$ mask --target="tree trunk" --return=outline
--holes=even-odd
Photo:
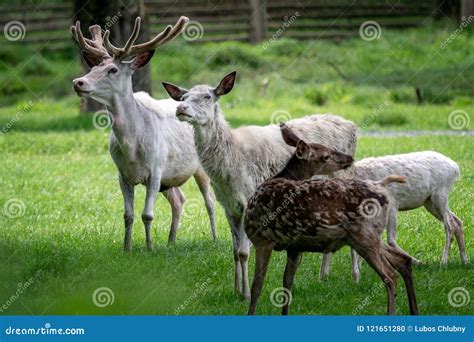
[[[103,30],[108,29],[111,33],[111,42],[118,46],[123,46],[130,36],[134,25],[135,19],[139,14],[142,18],[141,30],[137,42],[141,42],[148,39],[148,21],[145,12],[145,8],[142,0],[128,0],[129,4],[123,5],[128,1],[112,0],[105,1],[101,0],[90,0],[84,4],[84,0],[74,0],[74,10],[75,16],[74,20],[79,20],[85,36],[89,26],[96,24],[100,25]],[[148,65],[135,71],[132,79],[133,83],[134,91],[144,90],[151,94],[151,89],[150,70]],[[94,112],[104,108],[103,106],[94,100],[87,98],[82,98],[81,112],[85,113],[90,112]],[[81,63],[85,72],[91,70],[81,57]]]
[[[267,0],[249,0],[250,10],[251,11],[250,16],[251,25],[250,40],[253,44],[254,43],[262,41],[266,38],[266,33],[267,27],[266,23],[267,17],[266,9],[267,5]]]
[[[148,22],[148,18],[145,12],[145,6],[143,0],[135,0],[135,6],[130,6],[127,8],[123,9],[123,20],[121,23],[119,30],[120,35],[117,40],[122,46],[130,36],[133,29],[136,17],[138,16],[142,17],[140,33],[136,42],[137,43],[141,43],[149,40]],[[151,96],[152,90],[149,63],[141,68],[136,70],[135,71],[132,78],[133,86],[134,91],[147,91]]]
[[[464,0],[437,0],[435,6],[436,10],[434,14],[436,18],[442,19],[446,17],[455,18],[457,19],[459,15],[460,7],[460,2]]]
[[[107,20],[111,13],[118,13],[118,1],[116,0],[103,1],[99,0],[93,0],[87,1],[84,5],[84,1],[80,0],[74,0],[74,8],[73,8],[75,15],[74,22],[77,20],[81,22],[81,27],[83,31],[84,35],[88,35],[88,27],[97,24],[104,28]],[[103,108],[103,106],[94,100],[89,98],[82,97],[81,108],[81,113],[94,112]],[[81,57],[81,64],[85,72],[88,72],[90,69],[84,60]]]
[[[470,16],[474,16],[474,0],[461,0],[461,20],[469,20]]]

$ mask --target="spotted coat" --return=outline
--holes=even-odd
[[[267,181],[258,187],[254,194],[249,200],[244,223],[247,235],[254,245],[271,244],[275,250],[294,250],[302,252],[333,252],[348,243],[348,239],[359,240],[361,234],[365,234],[368,225],[376,237],[380,235],[386,223],[388,202],[388,194],[386,189],[378,182],[359,180],[330,179],[326,180],[317,179],[300,181],[290,180],[282,178],[275,178]]]

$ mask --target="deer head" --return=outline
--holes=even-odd
[[[234,71],[224,77],[217,86],[213,87],[205,85],[199,85],[195,86],[189,90],[170,83],[164,82],[162,83],[165,89],[171,98],[177,101],[181,101],[177,108],[177,116],[180,121],[185,121],[198,124],[199,125],[206,125],[215,118],[216,105],[220,97],[229,93],[233,88],[236,78],[236,71]]]
[[[147,42],[134,45],[139,33],[141,18],[137,16],[132,33],[123,48],[116,47],[110,41],[110,31],[106,30],[103,37],[100,26],[94,25],[89,28],[92,39],[85,38],[82,33],[79,20],[70,30],[73,38],[80,50],[85,61],[91,68],[89,73],[79,78],[73,80],[73,86],[78,96],[85,96],[90,97],[105,105],[111,105],[114,95],[123,95],[132,90],[131,77],[135,70],[144,66],[150,61],[156,49],[178,36],[190,19],[182,15],[174,26],[168,26],[154,38]]]
[[[299,174],[305,175],[309,178],[315,175],[325,175],[330,174],[333,172],[345,169],[351,166],[353,162],[353,158],[351,156],[341,153],[323,145],[315,143],[308,143],[298,137],[285,123],[281,123],[280,127],[283,140],[288,145],[296,148],[295,153],[288,163],[287,168],[298,171]]]

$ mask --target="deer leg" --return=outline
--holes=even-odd
[[[213,240],[217,240],[217,235],[215,219],[214,198],[213,194],[211,190],[210,182],[209,178],[202,169],[199,169],[194,175],[195,180],[202,195],[204,199],[206,207],[207,212],[210,220],[211,232]]]
[[[323,280],[327,278],[329,274],[331,258],[332,258],[332,253],[324,253],[323,256],[320,271],[320,275],[319,273],[320,280]]]
[[[240,244],[239,235],[239,231],[240,218],[227,213],[226,214],[231,230],[233,246],[234,270],[234,289],[236,293],[242,293],[242,270],[239,255],[239,248]]]
[[[172,219],[170,231],[168,240],[168,244],[176,242],[177,231],[179,227],[180,218],[182,213],[183,207],[185,200],[184,194],[182,192],[178,187],[173,187],[168,190],[163,192],[163,194],[170,204],[172,211]]]
[[[391,204],[388,211],[387,232],[387,241],[389,245],[398,248],[400,248],[397,243],[398,213],[398,209],[392,205]],[[415,264],[421,264],[422,262],[416,258],[411,256],[410,256]]]
[[[457,242],[461,259],[464,264],[468,264],[469,260],[469,259],[466,252],[465,245],[462,223],[462,222],[455,214],[450,211],[449,210],[449,215],[451,219],[451,223],[454,228],[454,232]]]
[[[256,311],[256,307],[267,271],[270,258],[273,250],[273,246],[269,245],[265,246],[261,246],[255,247],[256,256],[255,265],[255,271],[251,291],[251,297],[248,315],[254,315]]]
[[[145,228],[147,249],[151,252],[153,248],[152,244],[151,231],[151,225],[154,218],[154,204],[160,187],[161,177],[151,177],[146,185],[146,191],[145,204],[144,208],[142,212],[142,220],[144,224]]]
[[[388,212],[387,233],[387,241],[390,246],[398,246],[397,243],[397,220],[398,210],[391,205],[390,206]]]
[[[239,249],[239,260],[242,271],[242,291],[241,293],[246,300],[250,299],[250,293],[248,275],[248,262],[250,251],[250,243],[244,232],[244,236],[241,240],[241,243]]]
[[[289,305],[292,297],[291,292],[292,285],[294,280],[297,270],[302,258],[302,253],[296,251],[292,251],[288,250],[287,253],[287,261],[284,274],[283,282],[283,286],[287,291],[286,296],[284,296],[284,301],[285,299],[284,305],[282,308],[282,315],[288,315]]]
[[[352,277],[355,282],[355,283],[359,283],[360,279],[360,266],[359,257],[356,251],[352,248],[351,249],[351,256],[352,268]]]
[[[377,237],[378,241],[376,245],[362,245],[359,241],[351,243],[351,246],[359,253],[376,272],[382,280],[386,288],[388,301],[387,306],[387,314],[392,316],[395,312],[395,304],[396,282],[396,275],[385,255],[381,255],[384,251],[380,237]],[[376,238],[375,237],[370,239],[372,240]]]
[[[425,203],[425,208],[436,218],[443,223],[445,229],[446,237],[445,245],[441,262],[442,265],[446,265],[448,261],[449,255],[449,251],[454,237],[453,234],[453,227],[449,215],[449,210],[447,201],[447,197],[439,194],[433,194]]]
[[[418,310],[412,272],[412,257],[407,253],[398,247],[387,246],[383,246],[387,251],[387,257],[392,267],[400,273],[404,281],[407,293],[408,300],[409,304],[410,314],[413,315],[418,315]]]
[[[124,223],[125,227],[124,246],[124,251],[130,251],[132,247],[132,232],[134,217],[134,186],[129,184],[125,181],[121,175],[119,175],[119,182],[124,201]]]
[[[241,294],[244,298],[248,299],[250,296],[248,277],[248,262],[250,247],[250,242],[247,237],[243,225],[243,208],[239,215],[227,215],[230,224],[232,228],[233,247],[235,270],[235,291]]]

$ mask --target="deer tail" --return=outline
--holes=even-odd
[[[394,182],[399,183],[406,183],[407,180],[406,177],[397,175],[391,175],[384,178],[384,179],[380,181],[380,184],[385,187]]]

